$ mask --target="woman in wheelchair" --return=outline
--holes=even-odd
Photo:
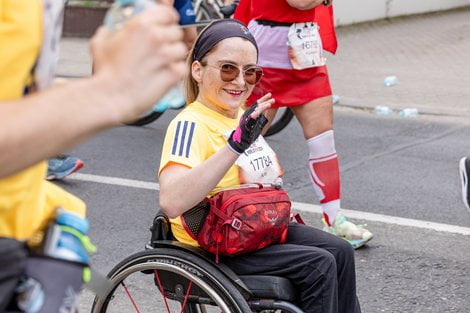
[[[159,173],[160,195],[160,206],[170,219],[172,232],[178,241],[195,246],[198,242],[186,230],[182,222],[181,215],[193,208],[204,199],[221,189],[246,183],[262,182],[282,174],[274,155],[261,166],[252,160],[257,156],[245,152],[258,137],[265,123],[264,113],[274,101],[269,94],[262,97],[245,114],[241,107],[261,77],[263,71],[256,66],[258,53],[256,42],[244,25],[234,20],[219,20],[209,25],[198,37],[188,57],[188,72],[185,80],[188,106],[175,117],[168,128],[163,147]],[[283,277],[291,281],[298,293],[298,306],[305,312],[344,312],[357,313],[361,311],[356,294],[354,251],[348,242],[328,233],[302,224],[290,223],[285,243],[271,245],[251,253],[225,257],[221,261],[239,275],[267,275]]]

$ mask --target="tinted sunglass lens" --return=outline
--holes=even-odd
[[[220,67],[220,71],[221,79],[225,82],[230,82],[236,79],[240,72],[239,68],[237,66],[230,64],[222,64]],[[245,81],[249,84],[253,85],[259,82],[261,78],[263,73],[261,68],[257,67],[253,67],[247,69],[243,71],[243,76]]]
[[[262,74],[262,69],[260,68],[249,68],[251,69],[247,69],[244,73],[244,78],[246,82],[250,84],[254,84],[258,83],[261,78]]]
[[[236,79],[239,74],[239,70],[238,67],[235,66],[230,64],[224,64],[220,67],[221,79],[226,82],[230,82]]]

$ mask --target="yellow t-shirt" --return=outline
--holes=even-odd
[[[86,208],[83,201],[45,180],[46,168],[46,161],[40,163],[13,175],[0,180],[0,237],[9,237],[24,240],[30,237],[52,213],[56,207],[61,206],[66,210],[74,212],[84,216]],[[24,89],[32,80],[31,73],[40,51],[42,38],[42,2],[38,0],[0,0],[0,105],[2,105],[1,101],[18,99],[22,96]],[[8,151],[1,151],[0,153],[8,153]]]
[[[174,163],[186,166],[192,168],[203,162],[227,144],[224,134],[229,133],[237,127],[239,118],[244,111],[240,109],[238,118],[231,119],[209,108],[198,102],[194,102],[189,105],[173,119],[168,127],[163,146],[161,159],[159,173],[168,165]],[[173,234],[179,241],[196,246],[198,246],[197,242],[188,234],[182,225],[180,216],[170,220]],[[238,167],[234,164],[228,171],[218,184],[214,190],[240,184]]]

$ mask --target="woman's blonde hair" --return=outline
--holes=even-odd
[[[196,100],[199,93],[199,87],[197,82],[192,76],[192,64],[194,61],[193,59],[194,55],[194,51],[199,38],[204,33],[206,29],[210,27],[212,23],[203,28],[200,33],[199,33],[190,50],[186,61],[187,67],[187,71],[184,78],[183,85],[185,90],[186,104],[188,105]],[[205,65],[203,59],[199,62],[203,65]],[[210,53],[214,49],[211,49],[206,55]]]
[[[187,71],[184,78],[184,87],[185,91],[186,103],[188,105],[196,100],[197,97],[199,93],[199,87],[197,81],[193,78],[192,73],[193,54],[194,52],[194,44],[190,51],[186,61],[187,67]]]

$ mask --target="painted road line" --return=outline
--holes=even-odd
[[[114,185],[129,187],[134,188],[154,190],[159,190],[159,184],[151,182],[140,181],[138,180],[120,178],[88,174],[75,173],[67,177],[68,178],[75,180],[93,182]]]
[[[372,222],[376,222],[426,229],[442,232],[453,233],[463,235],[470,236],[470,228],[459,226],[432,222],[398,217],[359,211],[342,209],[343,211],[348,218]],[[159,184],[157,183],[128,179],[79,173],[75,173],[67,177],[75,180],[92,182],[150,190],[159,190]],[[293,202],[293,208],[296,210],[305,212],[321,214],[322,213],[321,206],[312,204],[299,202]]]
[[[378,222],[388,224],[393,224],[403,226],[433,230],[435,231],[452,233],[470,236],[470,228],[455,225],[445,224],[399,217],[352,210],[343,209],[341,210],[348,218],[374,222]],[[293,202],[292,205],[295,210],[306,212],[322,214],[321,206],[305,203],[297,202]]]

